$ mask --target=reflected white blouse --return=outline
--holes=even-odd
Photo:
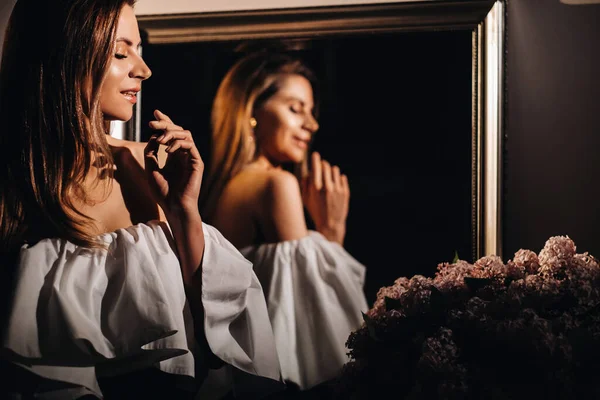
[[[302,239],[242,248],[241,253],[251,261],[265,292],[270,319],[273,329],[283,377],[285,381],[294,383],[302,389],[307,389],[325,381],[335,378],[340,372],[343,365],[349,360],[345,344],[351,332],[359,328],[363,322],[362,313],[369,310],[363,289],[366,271],[365,266],[355,259],[340,245],[327,239],[317,231],[309,231],[308,235]]]

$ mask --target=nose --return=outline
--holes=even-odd
[[[152,74],[152,72],[145,62],[141,56],[137,56],[137,58],[129,74],[130,78],[136,78],[141,80],[145,80],[149,78]]]
[[[319,129],[319,125],[317,121],[313,115],[309,113],[305,119],[304,128],[309,131],[313,134]]]

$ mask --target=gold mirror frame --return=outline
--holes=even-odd
[[[499,0],[488,0],[466,1],[424,1],[361,5],[199,13],[148,15],[138,15],[140,28],[145,34],[147,44],[166,44],[261,39],[286,39],[378,33],[468,29],[472,31],[472,221],[474,260],[486,255],[494,254],[502,257],[502,179],[504,76],[504,2]],[[133,138],[140,138],[136,127]],[[140,106],[135,120],[139,121]]]

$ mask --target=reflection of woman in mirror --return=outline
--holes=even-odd
[[[241,58],[228,72],[219,86],[212,110],[212,142],[211,163],[201,199],[201,210],[205,218],[218,229],[251,261],[264,289],[284,379],[303,390],[335,378],[347,359],[345,343],[350,333],[362,324],[361,311],[368,309],[363,289],[365,267],[344,250],[345,222],[348,211],[349,191],[347,178],[316,153],[312,153],[310,171],[299,181],[285,166],[305,164],[310,143],[318,127],[313,96],[314,78],[312,72],[301,62],[285,54],[260,51]],[[316,231],[307,229],[304,207],[314,223]]]
[[[263,292],[250,263],[215,229],[202,223],[197,203],[204,166],[190,133],[157,110],[149,127],[157,132],[147,144],[114,139],[108,134],[111,120],[130,120],[142,82],[152,74],[140,55],[140,35],[131,0],[84,1],[80,0],[18,0],[8,24],[0,73],[0,115],[3,126],[0,143],[0,251],[3,283],[14,282],[14,287],[2,291],[3,301],[2,339],[3,393],[27,393],[27,397],[78,398],[85,395],[100,398],[193,398],[194,390],[172,391],[192,383],[205,366],[227,364],[276,384],[280,371]],[[114,376],[137,377],[139,385],[116,386],[110,383],[134,383]],[[167,381],[176,386],[163,387]]]

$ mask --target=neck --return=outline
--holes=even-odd
[[[271,162],[268,158],[263,155],[259,155],[256,159],[249,163],[248,166],[251,166],[263,169],[266,169],[281,168],[281,165],[276,163]]]
[[[106,134],[106,139],[109,145],[112,146],[118,147],[123,144],[123,140],[119,139],[113,137],[108,134]]]

